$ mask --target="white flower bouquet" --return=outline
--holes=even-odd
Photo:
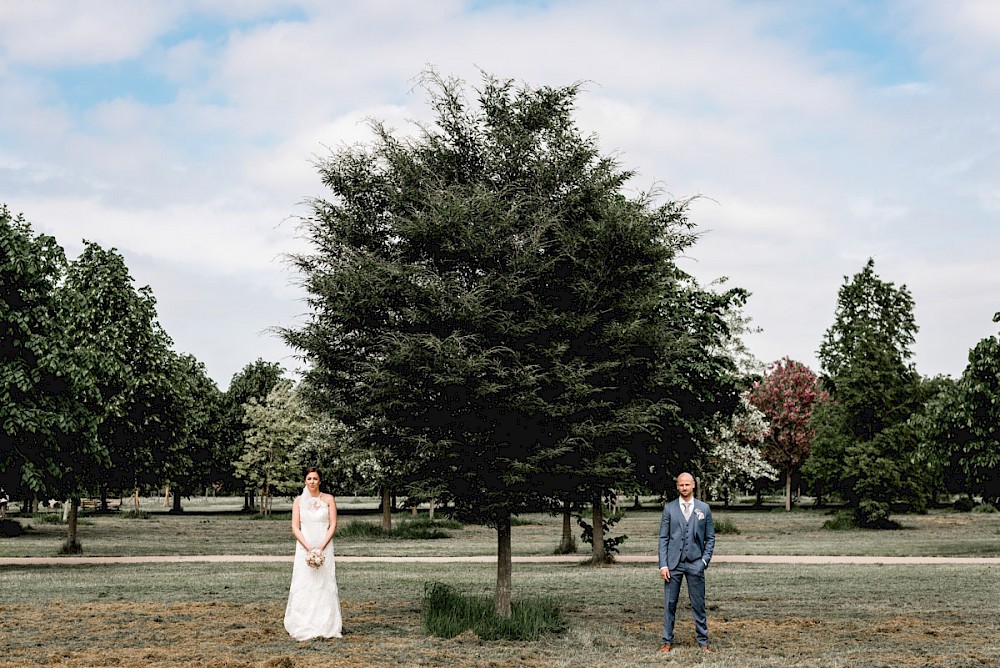
[[[306,562],[311,568],[318,568],[324,564],[325,556],[322,551],[317,548],[314,548],[307,553]]]

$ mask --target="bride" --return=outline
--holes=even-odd
[[[342,624],[332,543],[337,523],[337,511],[334,496],[319,492],[320,474],[316,468],[309,468],[306,473],[305,486],[301,495],[294,500],[292,512],[292,530],[297,541],[290,590],[284,618],[284,628],[294,638],[301,641],[316,638],[342,637]]]

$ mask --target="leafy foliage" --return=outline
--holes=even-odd
[[[913,300],[905,286],[897,287],[878,278],[874,270],[874,262],[870,259],[861,272],[845,282],[839,292],[835,322],[827,332],[819,352],[824,372],[824,383],[837,405],[818,412],[812,425],[816,432],[814,444],[815,460],[808,463],[807,472],[820,486],[828,486],[841,494],[855,510],[860,525],[868,527],[892,527],[888,519],[893,503],[905,503],[915,508],[924,507],[929,488],[926,469],[918,464],[917,448],[919,441],[909,420],[921,410],[921,385],[911,362],[911,347],[917,329],[913,316]]]
[[[236,474],[260,492],[260,513],[270,513],[270,501],[274,491],[292,492],[300,487],[302,478],[301,470],[293,455],[296,449],[305,437],[308,429],[309,417],[291,382],[283,379],[275,385],[263,403],[258,403],[253,397],[245,406],[245,421],[248,426],[244,451],[236,463]]]
[[[602,528],[600,536],[603,541],[603,554],[610,556],[619,552],[619,546],[627,540],[628,536],[624,534],[617,536],[610,536],[614,526],[624,517],[624,513],[618,513],[601,518]],[[594,526],[586,522],[582,517],[577,516],[577,524],[582,528],[581,538],[583,542],[589,545],[593,545],[595,538],[594,533]]]
[[[717,428],[710,436],[711,448],[708,453],[705,489],[713,498],[721,497],[728,503],[731,497],[751,491],[760,480],[777,481],[779,472],[764,458],[762,447],[770,427],[764,414],[748,400],[748,394],[744,392],[741,396],[740,406],[732,415],[728,423]]]
[[[980,341],[969,353],[968,364],[958,381],[942,384],[938,393],[928,404],[925,417],[919,425],[927,460],[932,462],[938,475],[944,476],[948,490],[973,495],[981,495],[987,503],[1000,504],[1000,336],[991,336]],[[1000,322],[1000,313],[993,317],[995,322]]]
[[[768,463],[785,473],[786,485],[786,510],[791,508],[791,476],[807,457],[814,435],[811,421],[814,407],[818,404],[829,400],[829,395],[820,389],[817,376],[805,365],[786,357],[771,365],[762,379],[754,385],[750,393],[750,400],[763,414],[769,425],[764,441],[763,454]]]
[[[0,385],[0,485],[10,491],[67,495],[78,491],[94,468],[108,463],[108,448],[96,438],[101,400],[92,368],[99,351],[92,345],[80,344],[68,335],[73,304],[77,303],[60,284],[67,265],[64,253],[53,237],[34,234],[23,216],[13,217],[5,205],[0,208]]]

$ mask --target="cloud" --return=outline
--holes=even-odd
[[[1000,278],[985,253],[1000,240],[992,229],[1000,205],[997,106],[1000,89],[1000,7],[990,2],[839,4],[836,17],[842,33],[833,33],[830,9],[813,3],[555,1],[547,3],[249,1],[74,2],[0,3],[0,191],[6,203],[70,248],[86,238],[119,248],[143,267],[161,300],[163,318],[225,378],[237,357],[256,359],[262,321],[285,319],[289,274],[277,258],[300,248],[293,217],[304,213],[303,200],[325,194],[314,164],[332,147],[371,140],[366,118],[382,119],[403,134],[431,116],[418,77],[427,66],[480,85],[480,70],[533,86],[583,83],[576,117],[581,130],[598,135],[602,149],[639,174],[629,185],[635,192],[659,187],[665,197],[706,196],[692,204],[691,218],[705,234],[691,253],[690,267],[703,282],[724,274],[754,293],[747,310],[766,330],[752,343],[766,361],[789,354],[808,363],[831,320],[839,283],[875,256],[888,281],[903,276],[913,285],[922,329],[918,361],[929,372],[960,372],[968,334],[979,336],[996,307]],[[68,90],[125,64],[159,82],[158,95],[143,95],[128,77],[83,103]],[[845,37],[854,26],[877,38],[877,51]],[[226,331],[227,350],[210,343],[213,331]],[[201,299],[197,286],[213,286]]]

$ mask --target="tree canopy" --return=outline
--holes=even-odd
[[[875,272],[873,260],[869,259],[862,271],[845,281],[839,292],[835,319],[819,349],[824,384],[834,401],[818,407],[813,424],[816,432],[814,456],[805,468],[817,485],[840,493],[856,511],[857,519],[864,526],[892,526],[888,519],[893,503],[908,503],[918,508],[925,502],[927,491],[925,476],[915,465],[916,436],[906,424],[911,416],[922,409],[920,380],[911,361],[911,349],[917,329],[913,314],[913,300],[907,288],[880,279]]]
[[[582,136],[572,117],[579,86],[528,88],[488,76],[472,96],[461,83],[428,72],[423,80],[436,118],[411,137],[400,137],[380,123],[372,122],[373,144],[343,148],[320,163],[320,174],[335,197],[316,201],[304,227],[315,251],[294,257],[309,295],[312,317],[302,328],[285,332],[286,340],[306,357],[310,402],[344,424],[359,445],[384,453],[383,468],[396,470],[412,490],[439,494],[461,516],[498,529],[497,608],[507,615],[510,609],[510,515],[536,508],[558,489],[581,488],[599,497],[606,488],[653,466],[661,477],[674,446],[703,442],[707,416],[736,402],[731,362],[710,352],[726,328],[721,316],[738,291],[718,295],[700,289],[673,261],[695,241],[683,201],[655,205],[651,195],[625,196],[625,184],[633,175],[599,153],[595,137]]]

